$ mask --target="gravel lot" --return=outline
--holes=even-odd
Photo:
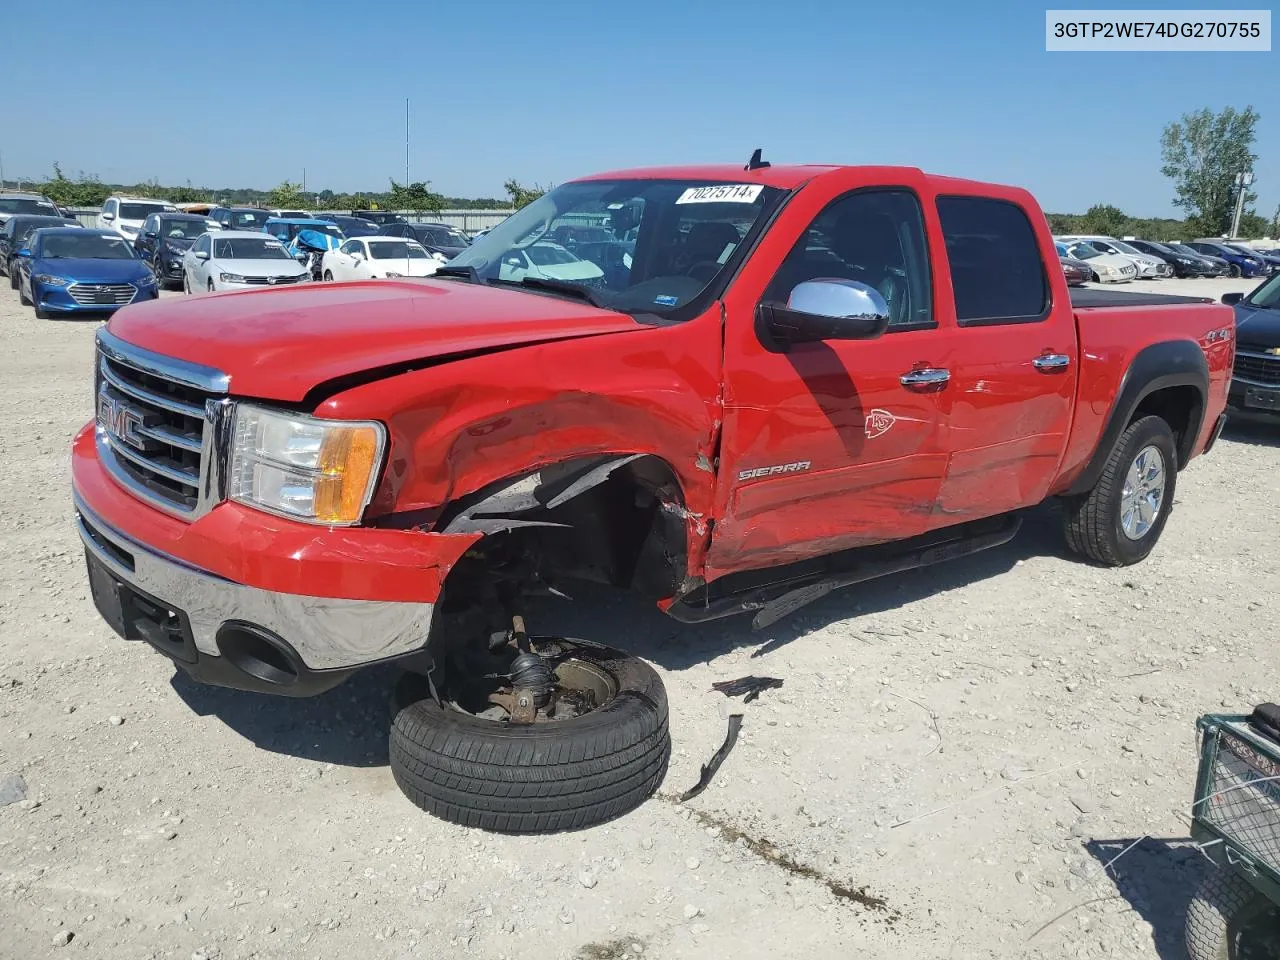
[[[38,322],[0,279],[0,573],[0,803],[7,775],[21,774],[28,799],[0,807],[0,957],[177,958],[639,957],[1180,957],[1183,908],[1205,866],[1186,838],[1185,811],[1194,782],[1196,715],[1274,699],[1280,563],[1280,427],[1236,428],[1180,478],[1175,513],[1154,556],[1132,569],[1100,570],[1066,558],[1052,507],[1034,511],[1014,543],[970,560],[849,589],[759,634],[737,620],[695,630],[613,595],[585,598],[575,609],[534,611],[572,620],[580,632],[637,652],[657,664],[670,690],[675,754],[661,795],[621,821],[583,833],[536,839],[496,837],[434,821],[400,797],[386,764],[387,672],[367,673],[319,699],[294,701],[195,686],[145,646],[117,640],[93,612],[71,516],[67,445],[91,413],[92,321]],[[707,791],[684,807],[674,802],[723,739],[728,703],[709,683],[754,672],[786,679],[746,708],[741,741]],[[1169,281],[1130,288],[1217,295],[1253,282]],[[1144,836],[1109,872],[1102,865]]]

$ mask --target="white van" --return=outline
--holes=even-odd
[[[139,230],[144,220],[152,214],[168,212],[179,212],[176,206],[166,201],[118,196],[111,196],[104,202],[102,210],[96,218],[96,225],[99,229],[110,230],[118,233],[131,243],[137,238]]]

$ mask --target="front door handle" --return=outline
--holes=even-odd
[[[1068,368],[1070,364],[1070,357],[1062,354],[1043,354],[1032,361],[1035,368],[1043,372],[1056,372],[1064,370]]]
[[[930,387],[939,388],[947,384],[951,376],[949,370],[937,368],[923,368],[910,371],[900,377],[900,382],[904,387],[913,388],[925,388]]]

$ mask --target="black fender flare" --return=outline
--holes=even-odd
[[[1209,375],[1207,360],[1199,344],[1191,340],[1176,340],[1150,344],[1137,353],[1124,375],[1099,440],[1085,468],[1063,495],[1072,496],[1085,494],[1095,486],[1113,449],[1143,400],[1157,391],[1171,387],[1193,386],[1200,395],[1199,409],[1185,434],[1181,437],[1178,452],[1180,470],[1189,461],[1203,423],[1208,393]]]

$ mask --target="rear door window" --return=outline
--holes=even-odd
[[[937,205],[949,261],[958,321],[960,325],[976,325],[1033,322],[1044,319],[1048,315],[1050,302],[1048,277],[1041,258],[1034,228],[1022,208],[1008,201],[968,196],[938,197]]]

